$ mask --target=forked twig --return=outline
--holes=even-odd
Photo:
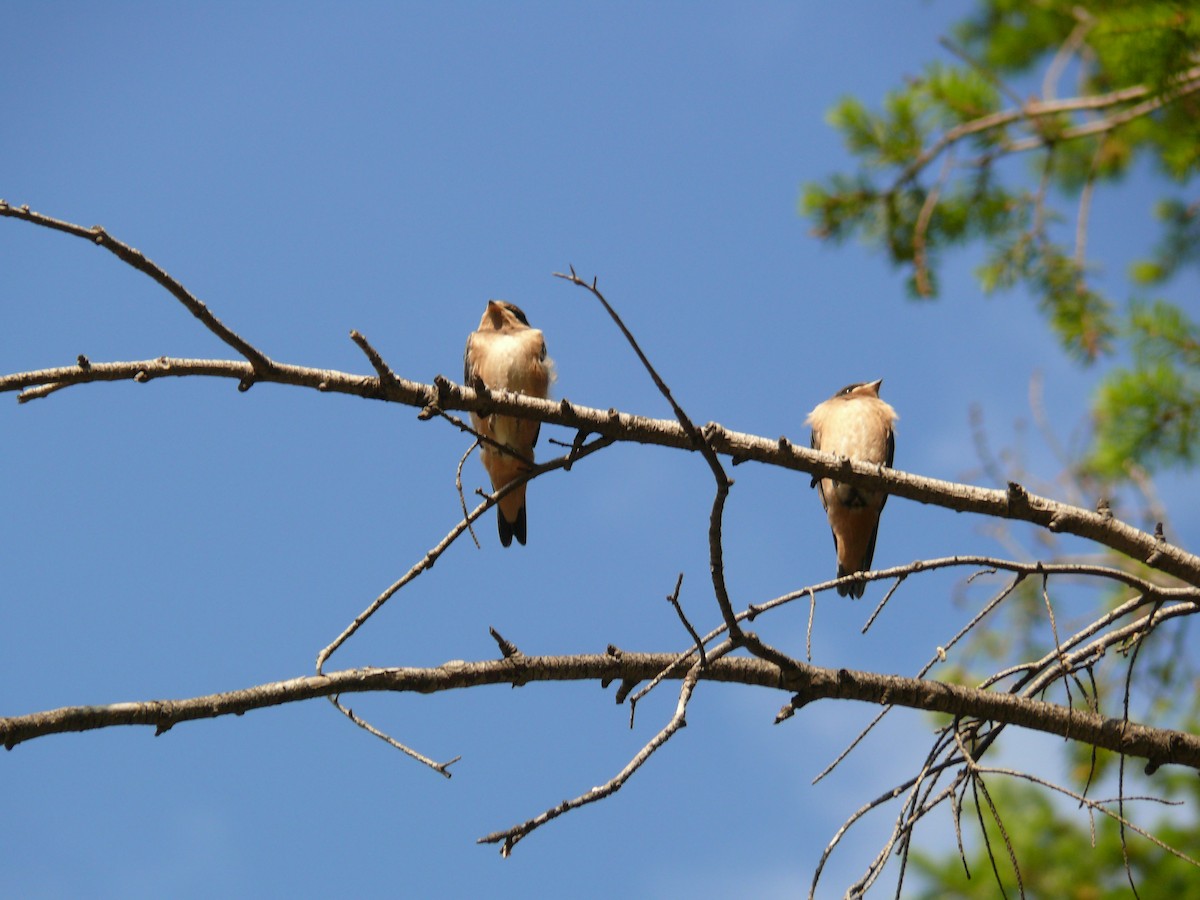
[[[638,769],[668,740],[680,729],[686,726],[686,711],[703,666],[698,662],[691,667],[683,681],[675,711],[668,723],[646,743],[638,753],[619,772],[606,782],[570,800],[565,801],[520,824],[504,830],[493,832],[478,839],[477,843],[501,843],[501,857],[508,857],[517,843],[541,826],[565,813],[605,798],[619,790]],[[713,650],[711,659],[717,659],[729,652],[734,647],[729,641]]]
[[[601,304],[622,333],[660,392],[669,404],[680,426],[689,437],[693,447],[699,451],[710,468],[716,483],[716,492],[710,516],[709,535],[710,567],[714,591],[730,637],[736,642],[743,643],[747,642],[733,611],[724,576],[724,556],[721,536],[724,506],[732,484],[709,440],[709,431],[721,429],[712,422],[702,431],[696,427],[673,395],[619,315],[599,290],[595,277],[590,284],[579,277],[572,266],[569,275],[560,272],[555,275],[589,291]]]
[[[696,651],[699,656],[701,666],[707,666],[707,659],[704,648],[704,643],[683,611],[679,601],[679,597],[684,573],[680,572],[673,592],[666,597],[667,601],[672,605],[682,623],[695,643]]]
[[[979,773],[1005,776],[1025,780],[1059,793],[1076,801],[1079,805],[1104,815],[1146,839],[1164,851],[1195,867],[1200,868],[1200,860],[1172,847],[1150,833],[1138,827],[1121,814],[1113,812],[1108,806],[1113,800],[1093,800],[1058,784],[1026,772],[1021,772],[1005,768],[981,766],[977,768]],[[1126,797],[1124,801],[1143,800],[1163,802],[1160,798],[1146,797]]]
[[[916,678],[922,678],[939,662],[945,658],[945,653],[957,643],[976,626],[1007,597],[1026,576],[1025,572],[1018,572],[1016,578],[1004,589],[995,596],[944,646],[939,646],[938,651],[918,673]],[[830,774],[877,725],[893,707],[887,704],[837,757],[813,780],[814,784]]]
[[[431,568],[437,560],[462,532],[512,490],[545,473],[565,467],[569,456],[562,456],[534,466],[491,494],[456,525],[407,572],[377,597],[351,623],[339,636],[318,654],[316,666],[319,674],[328,658],[393,596],[406,585],[425,571]],[[574,455],[575,461],[612,444],[611,438],[599,436]]]
[[[456,468],[455,484],[457,493],[460,500],[460,505],[464,520],[470,518],[465,501],[462,483],[462,473],[464,465],[471,454],[480,444],[478,439],[468,447],[460,459]],[[477,549],[481,549],[481,544],[473,529],[473,522],[469,522],[467,527]]]

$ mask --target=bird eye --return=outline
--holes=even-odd
[[[528,327],[529,323],[526,316],[522,310],[514,304],[510,303],[506,303],[505,306],[521,323]]]
[[[851,394],[854,390],[862,385],[862,383],[853,383],[845,387],[838,392],[838,396],[845,396]]]

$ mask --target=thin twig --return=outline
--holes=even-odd
[[[1158,596],[1186,601],[1194,597],[1200,601],[1200,593],[1191,588],[1161,588],[1120,568],[1071,563],[1027,563],[987,556],[971,555],[926,560],[866,573],[859,573],[856,577],[868,580],[906,577],[921,571],[961,566],[984,566],[986,571],[1006,570],[1024,576],[1041,573],[1082,575],[1107,578]],[[750,619],[806,596],[832,588],[837,583],[835,579],[799,589],[754,606],[736,615],[739,621]],[[689,649],[676,658],[669,669],[640,689],[631,701],[636,703],[679,666],[685,666],[695,650]],[[1104,617],[1095,629],[1079,633],[1085,637],[1114,621],[1146,601],[1140,600],[1117,608]],[[1024,664],[1003,672],[980,685],[986,687],[1003,677],[1028,669],[1028,665]],[[705,645],[726,631],[722,624],[702,638]],[[1172,616],[1186,614],[1186,608],[1181,607],[1172,611]],[[940,653],[923,671],[927,671],[935,661],[941,661]],[[942,652],[962,637],[961,633]],[[990,610],[990,605],[980,617]]]
[[[1001,818],[998,810],[988,791],[982,777],[973,769],[974,775],[972,782],[977,791],[982,793],[993,819],[998,827],[1017,881],[1018,890],[1022,898],[1026,897],[1023,885],[1023,881],[1020,869],[1011,840]],[[988,845],[988,851],[991,856],[990,843],[987,839],[986,828],[983,824],[982,815],[980,810],[980,819],[981,827]],[[993,857],[993,870],[996,874],[997,882],[1003,892],[1003,886]],[[976,805],[979,809],[978,794],[976,794]]]
[[[1133,874],[1128,851],[1124,818],[1124,808],[1125,754],[1118,755],[1118,791],[1117,795],[1118,813],[1121,818],[1119,834],[1124,871],[1135,898],[1139,896]],[[1137,659],[1146,638],[1150,634],[1149,629],[1134,639],[1133,651],[1126,672],[1122,705],[1122,722],[1128,722],[1132,676]],[[1158,604],[1152,612],[1150,618],[1158,608]]]
[[[679,598],[683,577],[682,571],[678,577],[673,592],[666,597],[667,601],[673,606],[680,620],[696,644],[696,651],[700,658],[700,666],[707,666],[707,659],[704,648],[704,643],[688,619],[679,602]]]
[[[466,506],[462,483],[462,475],[464,464],[471,454],[480,444],[477,439],[468,448],[460,459],[456,468],[455,484],[464,520],[468,520],[470,516]],[[473,529],[473,522],[468,522],[468,530],[477,549],[481,549],[481,544]]]
[[[914,226],[912,241],[912,249],[915,287],[919,297],[931,297],[934,293],[930,278],[927,254],[927,236],[928,228],[942,191],[953,170],[953,147],[944,156],[941,171],[926,195]]]
[[[1106,109],[1149,96],[1154,89],[1144,85],[1137,85],[1103,94],[1060,100],[1023,103],[1014,108],[994,112],[950,128],[911,161],[899,174],[886,193],[894,193],[911,180],[947,148],[970,136],[993,130],[1024,120],[1034,121],[1040,118],[1060,115],[1066,113]],[[1200,86],[1200,67],[1194,67],[1179,74],[1181,85],[1194,89]],[[1128,120],[1155,110],[1166,101],[1161,96],[1152,98],[1150,107],[1137,109],[1133,115],[1110,127],[1116,127]],[[1025,150],[1044,145],[1044,139],[1039,137],[1022,146],[1009,145],[1008,149]],[[1079,135],[1068,133],[1069,129],[1057,135],[1060,141]],[[1182,93],[1174,93],[1169,100],[1179,99]]]
[[[1062,142],[1095,135],[1102,135],[1113,131],[1135,120],[1143,117],[1173,102],[1200,91],[1200,78],[1193,77],[1168,91],[1127,108],[1108,117],[1064,129],[1055,135],[1055,142]],[[1046,146],[1049,142],[1045,137],[1039,136],[1009,143],[1005,149],[1010,153],[1020,153]]]
[[[812,779],[811,784],[815,785],[831,773],[867,736],[892,707],[886,706],[876,714],[868,725],[861,730],[846,748],[830,763]]]
[[[697,449],[702,449],[703,442],[698,430],[679,404],[675,400],[669,388],[660,376],[641,348],[634,336],[597,286],[595,277],[590,283],[580,278],[571,265],[569,274],[554,272],[554,276],[568,281],[590,292],[601,304],[622,333],[660,392],[669,403],[676,418],[680,424],[693,440]]]
[[[916,678],[923,678],[933,666],[944,660],[947,652],[972,630],[1015,590],[1026,576],[1026,572],[1018,572],[1017,576],[1003,589],[999,592],[965,625],[944,645],[939,646],[938,651],[918,673]]]
[[[816,605],[815,591],[809,590],[808,593],[810,601],[806,632],[806,660],[811,663],[812,659],[812,636]]]
[[[851,896],[862,896],[871,887],[881,874],[886,863],[897,843],[902,842],[917,820],[922,786],[929,775],[935,775],[929,789],[932,790],[943,767],[936,765],[945,738],[938,740],[927,754],[917,775],[909,780],[904,789],[908,791],[908,797],[902,805],[890,836],[867,867],[865,872],[850,888],[847,893]],[[822,858],[822,865],[836,844],[831,842]],[[890,794],[894,798],[900,792],[895,788]],[[877,799],[877,805],[883,805],[882,797]],[[813,890],[817,886],[814,879]]]
[[[1194,615],[1200,608],[1190,603],[1161,606],[1156,603],[1151,613],[1125,626],[1102,635],[1094,641],[1067,655],[1067,663],[1073,670],[1098,657],[1110,647],[1119,645],[1128,640],[1140,640],[1165,621],[1178,617]],[[1011,690],[1015,693],[1020,687],[1022,696],[1036,696],[1053,680],[1060,677],[1056,668],[1046,670],[1026,684],[1023,678]],[[1048,654],[1050,661],[1056,660],[1056,654]],[[1065,647],[1071,644],[1071,639],[1063,643]]]
[[[1072,703],[1071,699],[1070,682],[1068,676],[1070,672],[1058,633],[1057,626],[1051,602],[1048,593],[1048,574],[1042,573],[1041,595],[1047,612],[1055,647],[1055,651],[1062,669],[1063,681],[1067,693],[1068,705]]]
[[[1042,84],[1042,101],[1050,101],[1055,99],[1058,80],[1069,61],[1076,54],[1094,25],[1094,17],[1078,5],[1072,10],[1078,21],[1047,67]]]
[[[866,634],[874,622],[898,588],[904,581],[907,576],[900,576],[889,589],[884,596],[861,629],[861,634]]]
[[[512,490],[547,472],[564,467],[569,457],[561,456],[535,466],[519,475],[500,489],[487,496],[485,500],[460,521],[404,575],[385,590],[362,611],[340,635],[317,655],[316,671],[320,674],[327,659],[395,594],[411,581],[430,568],[462,532]],[[611,445],[611,439],[601,436],[587,445],[575,456],[576,460]]]
[[[1107,816],[1123,826],[1145,838],[1166,852],[1193,866],[1200,868],[1200,860],[1172,847],[1148,832],[1138,827],[1122,815],[1107,808],[1106,803],[1113,802],[1093,800],[1062,786],[1031,774],[1004,768],[988,767],[978,767],[980,774],[993,774],[1025,780],[1069,797],[1081,805]]]
[[[725,514],[725,503],[733,483],[722,466],[712,442],[714,435],[725,431],[713,422],[698,430],[640,347],[635,337],[596,285],[595,278],[589,283],[575,273],[575,266],[570,266],[570,275],[554,272],[556,276],[587,290],[598,300],[623,335],[667,402],[683,430],[691,440],[691,444],[704,458],[716,484],[716,491],[708,518],[708,546],[709,570],[713,583],[713,591],[731,640],[749,647],[756,654],[780,661],[780,654],[743,632],[733,611],[733,606],[725,579],[725,548],[720,536]]]
[[[893,800],[902,793],[911,789],[920,782],[920,776],[916,776],[881,794],[858,809],[847,818],[839,828],[824,849],[815,869],[808,897],[812,900],[825,865],[844,836],[852,827],[868,813]],[[891,844],[890,842],[868,867],[868,873],[857,883],[860,888],[876,870],[882,859],[886,858]],[[922,768],[922,775],[928,772],[928,768]],[[852,897],[854,888],[846,893]]]
[[[375,727],[359,716],[351,709],[341,704],[339,697],[335,695],[328,699],[348,718],[355,724],[415,760],[434,770],[448,779],[452,777],[449,767],[461,759],[461,755],[443,763],[437,762],[407,746]]]
[[[46,397],[55,392],[63,389],[72,385],[65,383],[61,383],[51,382],[22,390],[18,395],[17,400],[19,404]]]
[[[683,680],[675,711],[668,723],[642,747],[636,755],[615,775],[608,781],[570,800],[565,801],[520,824],[504,830],[493,832],[478,839],[477,843],[501,843],[501,857],[508,857],[517,843],[539,827],[565,813],[605,798],[619,790],[632,775],[668,740],[679,730],[686,726],[686,712],[690,699],[704,666],[699,663],[693,665]],[[732,649],[732,644],[728,642],[714,650],[713,658],[717,659]]]
[[[274,364],[266,355],[239,336],[220,321],[205,304],[193,295],[178,281],[136,249],[108,234],[103,227],[98,225],[87,228],[31,211],[28,206],[12,207],[0,199],[0,217],[11,217],[88,240],[105,249],[133,268],[147,275],[170,293],[211,332],[245,358],[255,370],[271,368]]]
[[[738,643],[746,643],[746,639],[739,625],[730,600],[724,576],[724,555],[721,535],[724,507],[732,482],[728,477],[710,441],[712,433],[724,430],[712,422],[702,431],[696,428],[645,354],[629,329],[599,289],[595,278],[589,283],[579,277],[572,266],[569,275],[560,272],[555,275],[587,290],[599,301],[626,339],[658,389],[669,404],[680,426],[690,439],[692,447],[700,452],[712,472],[716,485],[716,491],[710,515],[709,533],[710,571],[715,595],[731,639]]]
[[[497,644],[504,659],[519,659],[525,656],[514,643],[506,639],[493,627],[489,627],[489,634]]]

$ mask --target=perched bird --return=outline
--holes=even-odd
[[[850,384],[812,410],[805,421],[812,426],[811,448],[827,453],[889,466],[893,464],[894,448],[893,424],[899,417],[890,405],[879,398],[880,379],[873,382]],[[881,511],[887,501],[887,494],[825,478],[813,478],[813,485],[818,486],[833,534],[838,564],[838,577],[869,569],[873,558]],[[837,587],[838,594],[857,598],[863,595],[866,585],[865,581],[852,581]]]
[[[548,357],[543,332],[531,327],[523,311],[512,303],[490,299],[477,330],[468,336],[464,357],[464,381],[473,386],[480,379],[489,390],[517,392],[545,399],[555,376],[553,361]],[[530,468],[540,428],[538,421],[498,415],[482,417],[472,411],[470,418],[475,431],[518,454],[511,455],[486,442],[481,444],[481,458],[494,489],[499,490]],[[526,485],[521,484],[498,502],[498,529],[502,545],[508,548],[514,536],[522,546],[526,543]]]

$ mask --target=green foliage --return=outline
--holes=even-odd
[[[1040,786],[992,777],[986,782],[1012,845],[1026,897],[1059,900],[1115,900],[1132,896],[1123,860],[1119,823],[1102,814],[1095,814],[1094,845],[1087,812],[1077,809],[1070,798],[1055,798]],[[1002,895],[978,827],[978,818],[974,805],[965,802],[962,821],[969,878],[957,853],[939,857],[913,852],[912,865],[925,888],[914,896],[934,900],[989,900]],[[1173,900],[1194,895],[1198,870],[1192,865],[1127,829],[1126,849],[1134,883],[1142,900]],[[1168,817],[1143,801],[1125,804],[1125,817],[1169,845],[1187,848],[1194,837],[1195,823],[1179,816]],[[1008,896],[1018,896],[1017,882],[1005,843],[985,800],[982,813],[997,870]],[[1200,801],[1200,783],[1193,775],[1174,778],[1172,794],[1185,798],[1193,810]]]
[[[1134,363],[1105,375],[1093,401],[1096,429],[1087,471],[1108,478],[1124,478],[1129,460],[1148,468],[1196,464],[1191,447],[1200,417],[1196,360],[1173,352],[1147,356],[1145,307],[1133,302],[1117,303],[1088,278],[1093,267],[1084,256],[1090,194],[1124,176],[1141,159],[1170,179],[1187,184],[1200,170],[1200,4],[1176,2],[980,0],[978,10],[955,29],[957,63],[935,63],[887,95],[877,111],[855,97],[842,99],[830,115],[858,169],[805,187],[800,206],[820,237],[841,240],[856,235],[906,272],[910,295],[925,298],[937,296],[937,265],[948,249],[978,240],[987,246],[986,260],[977,273],[985,292],[1026,287],[1065,351],[1083,364],[1093,363],[1128,349]],[[1171,199],[1158,205],[1162,237],[1152,256],[1136,264],[1129,275],[1133,283],[1166,285],[1182,266],[1200,262],[1200,204]],[[1167,316],[1168,301],[1160,300],[1155,328],[1161,346],[1195,338],[1187,323]],[[1037,98],[1005,85],[1007,77],[1034,77],[1048,95]],[[1000,163],[1019,154],[1034,165],[1032,170]],[[1067,82],[1082,95],[1064,99],[1058,90]]]
[[[1096,443],[1088,465],[1093,472],[1106,477],[1120,477],[1128,460],[1136,460],[1144,466],[1176,462],[1194,464],[1197,460],[1197,440],[1200,436],[1200,327],[1175,306],[1161,301],[1153,304],[1134,303],[1130,314],[1127,335],[1133,355],[1133,366],[1117,368],[1102,382],[1094,400]]]
[[[973,69],[965,69],[934,63],[928,67],[922,81],[916,86],[919,95],[924,98],[928,112],[938,120],[938,124],[948,127],[969,122],[995,109],[999,98],[995,85]],[[995,143],[995,136],[986,136],[984,146]]]
[[[1158,468],[1200,464],[1200,327],[1177,301],[1138,298],[1137,290],[1169,291],[1182,270],[1200,263],[1200,202],[1174,184],[1192,185],[1200,170],[1200,3],[1120,0],[977,0],[976,9],[955,31],[954,64],[935,63],[887,94],[877,109],[857,98],[843,98],[829,117],[854,160],[854,170],[805,187],[801,208],[823,239],[860,238],[907,273],[910,295],[936,297],[938,264],[951,249],[979,241],[986,251],[977,275],[985,292],[1026,289],[1066,353],[1082,364],[1105,364],[1092,403],[1092,444],[1072,474],[1078,487],[1130,478]],[[1117,822],[1076,809],[1074,803],[1030,783],[989,775],[987,784],[1016,856],[1024,897],[1093,900],[1131,896],[1128,868],[1142,898],[1191,896],[1200,882],[1196,867],[1127,829],[1124,848]],[[1126,702],[1125,669],[1136,656],[1138,673],[1130,713],[1197,725],[1200,691],[1190,656],[1180,644],[1151,640],[1114,651],[1115,667],[1095,666],[1070,685],[1056,684],[1048,698],[1119,717]],[[1161,175],[1164,198],[1155,210],[1161,238],[1129,272],[1128,299],[1120,303],[1098,290],[1086,240],[1091,198],[1136,168]],[[962,811],[970,879],[956,854],[911,859],[927,897],[986,898],[1021,893],[1000,829],[983,803],[990,859],[973,808]],[[1147,779],[1126,766],[1125,795],[1144,792],[1185,799],[1185,806],[1169,815],[1144,802],[1127,802],[1124,814],[1165,843],[1195,855],[1200,837],[1200,779],[1160,771]],[[1008,662],[1044,655],[1046,600],[1040,580],[1028,578],[1005,600],[1005,625],[975,635],[973,653]],[[1118,757],[1068,742],[1065,753],[1072,787],[1096,797],[1100,783],[1114,794]],[[942,674],[971,685],[979,682],[962,660]],[[1129,599],[1122,591],[1099,597],[1101,606]]]
[[[981,61],[990,68],[1010,72],[1018,72],[1031,66],[1045,54],[1055,50],[1075,25],[1071,3],[1031,3],[1026,0],[990,0],[956,29],[956,37],[967,47],[981,52]]]
[[[1097,55],[1100,73],[1112,73],[1126,83],[1138,83],[1150,85],[1158,92],[1168,89],[1178,74],[1195,65],[1194,53],[1200,44],[1200,11],[1191,4],[1176,2],[1101,3],[1095,27],[1089,37],[1089,45]]]
[[[1177,199],[1170,199],[1159,202],[1155,213],[1164,226],[1164,234],[1151,259],[1138,263],[1131,274],[1134,280],[1143,284],[1160,284],[1174,275],[1185,265],[1200,265],[1200,205],[1194,204],[1188,205]]]
[[[831,112],[828,118],[831,125],[841,131],[849,148],[863,159],[864,164],[871,167],[898,165],[919,150],[923,134],[920,125],[920,111],[916,99],[903,92],[897,92],[886,97],[883,114],[872,113],[860,102],[853,97],[844,98]]]

